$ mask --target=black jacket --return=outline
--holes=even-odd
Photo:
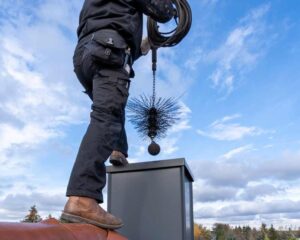
[[[173,9],[171,0],[85,0],[83,7],[80,14],[80,20],[77,32],[79,40],[88,35],[101,29],[112,29],[118,31],[120,35],[124,38],[132,50],[133,60],[137,59],[140,55],[140,46],[142,38],[143,20],[143,13],[151,17],[158,22],[167,22],[173,17]]]

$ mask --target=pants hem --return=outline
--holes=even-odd
[[[128,158],[128,153],[121,149],[117,148],[113,148],[113,150],[120,152],[127,158]]]
[[[86,197],[95,199],[99,204],[103,203],[103,197],[99,196],[99,194],[96,194],[85,191],[75,190],[73,191],[69,190],[71,191],[67,191],[66,196],[69,197],[71,196]]]

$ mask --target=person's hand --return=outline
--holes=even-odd
[[[147,55],[151,48],[148,38],[149,37],[147,37],[143,39],[141,45],[141,51],[142,55]]]

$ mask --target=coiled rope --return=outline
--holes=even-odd
[[[176,13],[174,17],[176,23],[176,27],[172,31],[166,32],[159,32],[159,26],[156,21],[155,21],[150,17],[148,17],[147,27],[148,33],[148,38],[152,51],[152,67],[153,77],[152,102],[152,106],[154,106],[156,101],[156,81],[157,59],[157,49],[161,47],[171,47],[177,45],[188,33],[191,27],[192,21],[192,14],[190,6],[186,0],[172,0],[173,4],[175,5]]]
[[[192,14],[190,6],[186,0],[172,0],[176,10],[176,14],[174,18],[177,26],[172,31],[168,32],[159,32],[159,26],[156,21],[155,21],[150,17],[148,17],[147,26],[148,33],[148,37],[150,44],[152,48],[167,47],[171,47],[176,45],[186,36],[189,31],[191,27],[192,21]]]

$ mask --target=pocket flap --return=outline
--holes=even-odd
[[[126,49],[128,45],[127,44],[123,37],[116,31],[115,30],[103,29],[105,30],[100,30],[95,33],[93,39],[97,42],[107,47],[114,48],[122,49]]]

